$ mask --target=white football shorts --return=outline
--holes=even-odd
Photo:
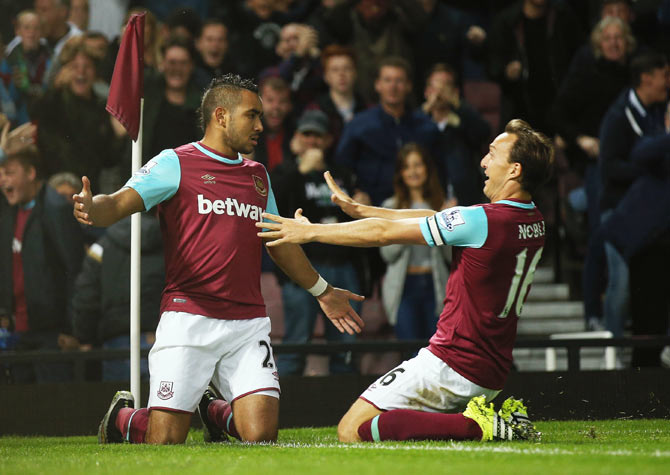
[[[496,397],[500,391],[484,388],[470,381],[455,371],[443,361],[427,349],[423,347],[415,357],[405,361],[372,384],[361,394],[360,398],[375,406],[379,410],[385,411],[399,409],[409,409],[430,412],[453,413],[462,412],[472,397],[485,395],[488,402]]]
[[[271,348],[269,335],[271,327],[270,319],[266,317],[242,320],[222,320],[189,313],[168,311],[162,314],[156,333],[156,340],[149,354],[150,390],[148,408],[193,413],[211,380],[228,402],[250,394],[263,394],[279,398],[280,390],[279,379]]]

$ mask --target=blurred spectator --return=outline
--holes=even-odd
[[[197,69],[199,73],[205,77],[207,83],[216,77],[227,73],[233,71],[234,66],[228,53],[229,46],[228,39],[228,28],[222,21],[215,19],[209,19],[204,22],[196,42],[196,47],[199,53],[197,60]]]
[[[380,248],[381,255],[388,266],[382,285],[382,299],[389,323],[395,327],[395,334],[398,339],[427,339],[435,333],[438,318],[445,296],[445,289],[449,272],[446,260],[450,259],[451,249],[446,246],[429,248],[425,246],[394,244]],[[394,195],[386,200],[382,206],[397,209],[431,209],[438,211],[446,208],[445,196],[438,179],[434,163],[426,151],[414,143],[407,143],[399,151],[396,161],[393,181]]]
[[[567,4],[545,0],[521,0],[502,11],[495,20],[489,39],[490,50],[489,72],[492,77],[501,84],[502,91],[501,118],[500,123],[504,124],[513,118],[521,118],[529,122],[533,127],[551,135],[551,129],[548,119],[548,111],[554,100],[556,92],[567,70],[573,54],[582,43],[583,35],[576,19]]]
[[[275,51],[279,38],[281,27],[285,22],[285,18],[281,13],[274,10],[274,6],[272,0],[245,0],[233,2],[227,5],[226,15],[223,20],[230,26],[230,43],[237,45],[231,52],[236,73],[244,77],[256,78],[263,69],[278,63],[278,58]]]
[[[199,106],[202,92],[193,79],[195,48],[191,40],[177,36],[171,38],[164,44],[162,52],[164,58],[163,73],[153,74],[145,78],[145,99],[143,133],[143,157],[145,161],[159,154],[162,150],[197,140],[200,136],[196,112]]]
[[[35,134],[37,129],[35,125],[31,123],[26,123],[19,126],[10,131],[11,127],[11,122],[5,114],[0,113],[0,164],[10,155],[17,154],[34,145],[35,141]]]
[[[70,0],[70,9],[68,21],[69,23],[74,25],[82,31],[87,31],[89,26],[89,17],[90,9],[89,0]]]
[[[656,135],[664,131],[665,123],[665,102],[667,101],[669,84],[667,59],[656,53],[647,53],[634,58],[631,63],[631,69],[633,81],[632,88],[623,91],[606,113],[600,129],[600,156],[599,160],[601,185],[600,199],[601,221],[606,221],[636,179],[644,174],[645,170],[636,159],[635,145],[641,137],[648,135]],[[618,337],[623,335],[624,326],[629,315],[629,269],[626,261],[619,250],[610,243],[605,242],[605,252],[607,263],[607,286],[604,302],[604,327]],[[602,229],[591,238],[588,260],[597,257],[594,250],[602,237]]]
[[[332,6],[324,12],[323,20],[330,32],[340,44],[350,44],[354,50],[358,63],[357,90],[368,104],[375,102],[377,66],[382,59],[389,56],[400,56],[411,64],[413,57],[411,39],[425,24],[428,17],[417,0],[345,0]]]
[[[328,168],[337,183],[348,193],[353,193],[353,177],[350,172],[336,167],[327,167],[325,154],[330,142],[328,118],[323,112],[316,110],[307,110],[300,116],[292,142],[295,159],[286,161],[276,167],[272,175],[272,183],[276,193],[278,210],[284,216],[293,216],[297,208],[302,208],[305,216],[312,222],[331,223],[351,220],[330,199],[331,192],[322,174]],[[317,271],[333,286],[348,289],[355,293],[360,293],[360,286],[356,271],[356,264],[363,254],[360,250],[317,243],[311,243],[302,247]],[[310,294],[287,279],[279,270],[277,276],[282,288],[285,333],[282,342],[287,343],[306,343],[310,341],[319,311],[318,305]],[[305,366],[305,355],[291,354],[280,354],[276,360],[281,377],[290,374],[302,374]],[[329,369],[331,374],[353,371],[349,353],[333,355],[330,359]],[[354,340],[356,336],[338,332],[332,325],[325,325],[325,336],[328,341],[343,342]],[[361,303],[356,301],[351,307],[360,314]]]
[[[109,46],[109,42],[104,34],[100,32],[92,31],[86,31],[83,35],[84,41],[89,48],[95,53],[98,58],[103,58],[107,55],[107,51]]]
[[[364,110],[366,105],[361,97],[353,90],[356,77],[356,62],[352,48],[336,45],[329,45],[323,51],[321,57],[323,72],[323,79],[328,87],[328,91],[318,96],[313,105],[325,113],[329,117],[330,134],[332,138],[332,148],[336,148],[345,125],[353,119],[354,115]]]
[[[412,87],[410,79],[411,69],[409,64],[401,58],[391,57],[380,62],[375,88],[380,98],[379,104],[356,115],[345,127],[336,152],[335,162],[352,170],[356,175],[360,188],[369,195],[373,204],[377,206],[393,194],[393,183],[394,165],[390,157],[396,156],[400,147],[407,142],[416,142],[430,150],[433,155],[442,159],[438,149],[440,137],[439,129],[426,115],[419,111],[412,111],[406,103]]]
[[[81,178],[70,172],[60,172],[49,177],[47,184],[72,204],[74,204],[73,195],[79,193],[82,187]]]
[[[10,330],[18,335],[17,349],[71,350],[78,348],[79,342],[71,334],[73,282],[82,262],[84,250],[81,229],[73,217],[71,205],[50,187],[44,185],[44,171],[37,148],[33,147],[9,156],[2,165],[4,172],[1,185],[4,197],[0,197],[0,234],[2,238],[0,249],[0,317],[10,320]],[[72,377],[71,364],[37,362],[30,364],[15,364],[12,368],[13,380],[18,383],[67,381]]]
[[[17,15],[15,32],[17,37],[20,41],[14,41],[12,48],[8,47],[5,52],[6,58],[0,65],[0,73],[3,77],[3,81],[10,80],[18,94],[13,98],[17,108],[17,114],[13,122],[17,124],[28,122],[28,105],[43,92],[46,84],[46,73],[50,65],[50,52],[45,40],[41,39],[41,32],[40,21],[36,13],[31,10],[24,10]]]
[[[3,12],[0,16],[0,40],[9,41],[14,37],[16,25],[16,18],[21,11],[34,8],[34,0],[0,0],[0,12]]]
[[[317,31],[310,26],[304,24],[290,23],[282,28],[279,42],[277,46],[277,54],[283,59],[278,66],[278,73],[289,85],[293,95],[295,114],[298,115],[306,105],[313,101],[318,94],[324,91],[325,87],[323,82]]]
[[[555,128],[565,145],[565,154],[571,171],[576,173],[584,182],[584,186],[570,195],[572,208],[581,212],[588,211],[589,226],[592,230],[599,222],[597,179],[597,162],[599,151],[598,131],[603,117],[608,108],[619,94],[629,84],[629,60],[636,47],[636,42],[631,33],[629,26],[616,17],[604,17],[592,30],[589,48],[576,54],[564,81],[559,90],[551,114],[555,123]],[[584,190],[587,200],[583,200]]]
[[[57,61],[64,46],[70,38],[81,35],[82,31],[76,26],[68,22],[70,6],[70,0],[35,0],[35,10],[40,19],[42,30],[42,36],[47,39],[48,44],[52,51],[51,62],[51,66],[47,74],[47,81],[53,80],[60,66]]]
[[[473,24],[472,20],[462,11],[437,0],[417,0],[428,15],[428,22],[416,35],[413,42],[415,67],[415,77],[417,81],[424,82],[427,78],[427,73],[432,65],[436,63],[448,63],[459,72],[458,77],[460,79],[466,57],[482,59],[487,33],[480,26]],[[461,87],[460,82],[456,86]]]
[[[270,172],[281,163],[288,160],[292,160],[293,155],[290,149],[290,141],[294,131],[294,125],[291,113],[293,109],[289,85],[282,79],[277,77],[270,77],[261,83],[259,92],[263,103],[263,121],[264,131],[261,135],[254,153],[253,159],[263,164]]]
[[[81,37],[71,39],[59,60],[63,65],[54,81],[54,86],[46,92],[35,104],[31,111],[31,117],[38,125],[38,144],[41,151],[48,160],[46,166],[49,175],[63,171],[69,171],[79,176],[87,175],[95,183],[102,168],[116,165],[119,159],[123,143],[114,133],[111,116],[105,111],[104,102],[93,93],[93,85],[96,80],[96,66],[99,59]]]
[[[429,116],[442,132],[442,148],[446,161],[446,172],[441,169],[440,178],[446,184],[447,174],[459,205],[467,206],[483,202],[483,182],[478,164],[491,135],[491,128],[488,122],[460,96],[457,73],[448,64],[438,63],[429,71],[424,92],[425,101],[421,108]]]
[[[130,275],[131,219],[128,217],[109,227],[105,235],[89,248],[80,273],[76,279],[73,306],[74,317],[73,324],[74,335],[85,345],[98,346],[107,349],[130,348],[130,279],[120,277]],[[155,331],[160,315],[159,309],[162,290],[165,284],[165,273],[161,232],[158,218],[149,213],[144,213],[141,222],[141,290],[140,301],[141,329],[140,348],[149,349],[155,339]],[[130,376],[130,365],[128,360],[103,360],[103,381],[127,381]],[[141,364],[142,379],[148,378],[147,359],[142,357]]]

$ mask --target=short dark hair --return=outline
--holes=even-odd
[[[7,156],[5,163],[8,163],[14,161],[18,162],[27,172],[31,167],[35,169],[36,179],[41,180],[46,178],[44,163],[38,148],[33,144]]]
[[[632,87],[638,87],[641,83],[642,74],[651,73],[653,70],[666,67],[668,64],[667,58],[662,54],[657,52],[649,51],[650,52],[643,53],[633,58],[630,66]]]
[[[229,110],[233,110],[241,101],[241,95],[239,94],[243,89],[258,94],[258,87],[251,79],[243,79],[240,75],[230,73],[225,75],[214,78],[210,83],[203,96],[199,110],[200,116],[200,125],[204,131],[216,107],[223,107]]]
[[[381,72],[382,68],[387,67],[395,67],[404,70],[409,81],[412,82],[412,69],[410,63],[405,59],[401,57],[397,56],[388,56],[380,60],[378,64],[377,69],[376,79],[379,79]]]
[[[552,176],[554,162],[554,146],[548,137],[532,128],[528,123],[520,119],[513,119],[506,124],[505,133],[513,134],[517,137],[511,148],[508,159],[509,163],[519,163],[522,167],[522,172],[520,182],[521,187],[532,195]]]
[[[196,58],[196,51],[193,39],[188,38],[178,35],[170,35],[166,40],[161,47],[161,53],[164,57],[167,50],[173,47],[180,47],[188,51],[192,61],[195,62]]]
[[[209,26],[223,26],[228,32],[228,27],[224,21],[220,19],[216,18],[209,18],[205,20],[202,23],[198,37],[200,37],[202,34],[205,28]]]

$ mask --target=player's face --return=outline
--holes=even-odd
[[[10,205],[25,204],[31,201],[34,198],[33,187],[35,177],[33,169],[27,170],[16,160],[10,160],[3,165],[4,171],[1,183],[2,191]]]
[[[516,136],[512,134],[504,133],[497,137],[489,146],[489,151],[482,159],[480,164],[487,178],[484,185],[484,193],[491,202],[501,199],[501,192],[504,186],[509,180],[511,172],[515,164],[509,161],[510,150],[516,140]]]
[[[409,189],[421,189],[425,183],[427,178],[427,170],[424,162],[420,154],[416,152],[410,152],[405,159],[404,166],[401,172],[402,180]]]
[[[621,62],[624,60],[626,51],[626,41],[624,35],[624,33],[619,25],[611,24],[602,31],[600,46],[602,51],[603,57],[609,61],[616,62]]]
[[[231,111],[227,130],[226,139],[228,145],[235,151],[244,154],[251,154],[258,142],[260,134],[263,130],[263,126],[261,120],[263,111],[263,107],[260,99],[257,94],[243,89],[241,102]]]

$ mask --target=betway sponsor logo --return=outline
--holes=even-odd
[[[230,216],[237,216],[252,219],[256,221],[261,221],[262,217],[261,216],[264,210],[260,207],[245,203],[241,203],[233,198],[227,198],[224,200],[216,200],[212,201],[199,194],[197,197],[199,214],[207,214],[214,213],[219,215],[226,214]]]

